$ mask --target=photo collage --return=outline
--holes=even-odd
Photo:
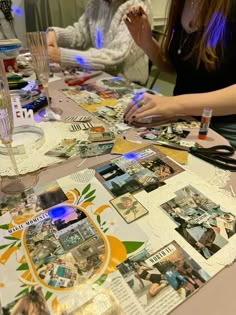
[[[175,163],[168,159],[165,155],[151,147],[147,147],[138,151],[130,152],[112,160],[107,164],[105,163],[96,167],[96,176],[103,185],[114,197],[110,202],[116,210],[127,223],[131,223],[149,212],[135,197],[135,194],[143,190],[149,193],[157,189],[165,184],[165,180],[183,171],[183,169]]]
[[[173,124],[163,125],[158,127],[148,128],[142,128],[138,133],[141,138],[150,140],[155,141],[164,141],[172,142],[178,144],[180,144],[181,140],[185,139],[188,135],[190,132],[184,129],[183,128],[180,124],[174,123]]]
[[[208,259],[228,243],[230,238],[236,233],[236,216],[229,212],[224,211],[219,204],[214,203],[214,202],[196,189],[190,185],[189,185],[175,192],[176,197],[162,204],[161,207],[164,211],[176,224],[176,231],[192,246],[206,259]]]
[[[34,215],[44,210],[61,203],[66,201],[67,199],[66,195],[56,181],[54,181],[47,185],[37,186],[31,189],[25,191],[19,194],[14,195],[1,198],[0,209],[0,216],[5,214],[5,213],[9,212],[12,218],[15,219],[22,216],[27,215]]]
[[[123,123],[123,116],[124,110],[131,99],[137,92],[144,91],[142,92],[149,90],[144,87],[134,83],[130,83],[130,82],[120,77],[106,77],[96,81],[96,83],[87,83],[83,84],[79,87],[69,88],[63,89],[62,92],[68,97],[78,103],[81,107],[90,112],[110,126],[113,126],[118,123]],[[126,125],[128,130],[130,127]],[[150,92],[154,93],[153,91]]]
[[[72,206],[64,205],[59,205],[47,211],[49,217],[35,224],[29,226],[26,231],[26,246],[32,261],[32,264],[35,268],[36,272],[43,283],[49,286],[59,288],[66,288],[73,287],[86,281],[91,278],[100,270],[105,252],[105,246],[104,241],[94,226],[87,217],[84,212]]]
[[[174,295],[178,303],[193,293],[198,289],[209,279],[209,276],[178,244],[174,241],[153,253],[149,253],[146,249],[144,249],[135,255],[130,257],[120,264],[117,267],[127,284],[137,297],[142,306],[145,308],[152,304],[152,303],[161,304],[163,299],[165,299],[166,294],[173,296]]]

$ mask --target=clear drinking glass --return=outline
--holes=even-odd
[[[13,124],[13,114],[8,84],[5,71],[4,65],[2,59],[0,59],[0,139],[2,143],[6,146],[8,154],[11,160],[12,166],[16,176],[6,177],[1,177],[1,190],[5,193],[12,194],[19,192],[21,192],[34,186],[38,179],[36,175],[34,176],[32,175],[24,176],[24,181],[20,176],[16,161],[12,147],[14,122]]]
[[[32,64],[36,74],[41,83],[44,88],[45,93],[47,100],[48,106],[46,110],[41,112],[41,113],[46,120],[50,120],[54,117],[53,114],[60,115],[62,114],[62,110],[59,108],[52,107],[50,100],[48,86],[49,88],[49,64],[47,46],[46,32],[29,32],[26,34],[27,40],[27,44],[32,56]]]

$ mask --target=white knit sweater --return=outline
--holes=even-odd
[[[147,80],[148,74],[148,58],[140,48],[134,42],[123,20],[124,15],[129,8],[134,5],[141,5],[150,17],[151,13],[149,0],[113,0],[110,6],[103,0],[90,0],[86,8],[84,13],[75,25],[64,28],[52,27],[55,31],[57,39],[58,47],[60,47],[61,59],[61,64],[72,66],[78,65],[92,69],[102,70],[114,75],[121,74],[129,80],[143,83]]]

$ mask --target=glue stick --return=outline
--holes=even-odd
[[[206,138],[208,131],[212,115],[212,109],[208,108],[205,108],[203,111],[202,117],[201,118],[201,122],[199,131],[198,138],[202,140],[206,139]]]

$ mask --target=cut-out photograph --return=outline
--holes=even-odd
[[[183,299],[194,293],[194,291],[200,288],[210,277],[192,257],[188,254],[183,249],[178,243],[174,241],[162,248],[151,256],[145,261],[147,265],[158,270],[165,278],[171,286]]]
[[[172,289],[164,275],[161,274],[160,271],[153,267],[146,264],[145,262],[151,254],[145,249],[130,257],[123,262],[117,266],[117,268],[126,282],[132,290],[141,304],[144,308],[148,306],[152,303],[156,303],[154,304],[158,306],[158,302],[162,303],[162,298],[171,292],[175,294]]]
[[[232,213],[226,212],[217,204],[196,189],[190,185],[189,185],[180,190],[176,191],[176,197],[161,205],[162,208],[165,212],[177,225],[176,230],[179,234],[201,254],[204,258],[208,259],[226,245],[230,237],[234,235],[236,231],[236,218]]]
[[[110,164],[106,164],[100,167],[96,168],[96,172],[105,180],[103,181],[108,181],[113,179],[117,177],[125,174],[125,172],[115,164],[113,163],[108,163]]]
[[[23,296],[16,300],[11,303],[7,304],[6,306],[2,307],[2,314],[17,315],[23,314],[28,315],[49,315],[51,314],[48,307],[41,287],[33,287],[27,291]]]
[[[129,193],[127,193],[123,195],[110,201],[110,202],[117,211],[121,216],[127,223],[130,223],[142,217],[147,214],[148,214],[148,210],[132,195]]]

